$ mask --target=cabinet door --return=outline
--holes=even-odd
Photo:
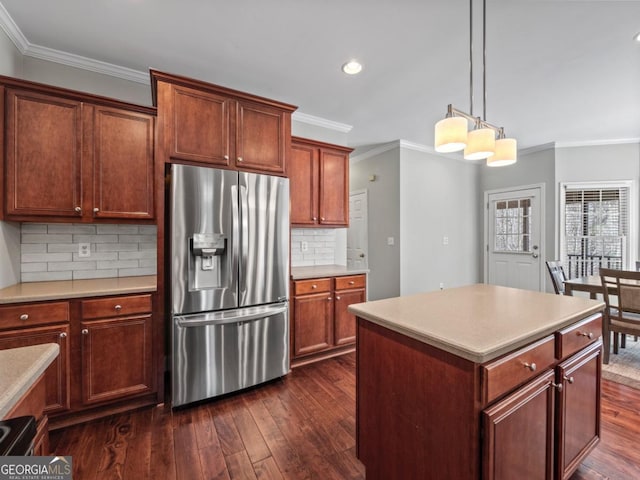
[[[90,207],[92,215],[97,218],[123,218],[150,219],[154,217],[154,116],[114,108],[93,106],[93,148],[91,154],[93,158],[93,201]]]
[[[576,354],[558,366],[558,382],[562,382],[563,388],[558,400],[558,430],[557,479],[568,479],[588,454],[599,441],[600,437],[600,410],[601,342],[597,343]]]
[[[292,143],[290,164],[289,168],[290,190],[290,220],[292,225],[297,226],[311,226],[317,224],[318,208],[318,190],[319,186],[318,157],[318,148],[300,143]]]
[[[289,119],[290,115],[278,109],[263,105],[246,102],[238,101],[236,113],[236,165],[238,169],[277,174],[284,174],[286,170],[286,156],[288,145],[290,144]]]
[[[169,154],[171,158],[196,161],[223,166],[229,166],[231,153],[230,146],[230,109],[233,103],[226,97],[207,92],[180,86],[171,86],[170,98],[166,110],[169,116],[165,121],[169,145]]]
[[[319,204],[319,224],[324,225],[348,226],[348,213],[349,165],[348,154],[338,151],[320,150],[320,178],[319,183],[320,187]]]
[[[293,353],[294,357],[324,350],[331,347],[333,336],[332,328],[333,324],[333,301],[330,293],[309,295],[294,297],[294,340]]]
[[[483,412],[483,480],[540,479],[553,479],[554,425],[554,389],[552,385],[554,374],[553,370],[548,371],[530,382]]]
[[[341,291],[335,291],[335,308],[334,331],[334,342],[336,346],[355,343],[356,335],[356,320],[354,315],[348,312],[347,307],[352,304],[365,302],[365,289],[359,289],[361,290]]]
[[[69,329],[68,324],[0,332],[0,350],[50,343],[55,343],[59,345],[59,355],[50,365],[45,372],[46,397],[44,413],[49,414],[67,410],[69,406],[69,392],[70,386],[69,373]]]
[[[28,215],[33,216],[80,217],[82,205],[82,188],[81,169],[82,147],[82,110],[80,102],[19,90],[8,89],[6,96],[6,191],[5,206],[7,217]]]
[[[82,359],[83,403],[89,404],[122,398],[152,391],[152,370],[151,315],[81,322],[82,334],[81,355]]]

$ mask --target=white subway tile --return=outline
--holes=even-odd
[[[135,225],[126,225],[114,224],[112,225],[98,225],[97,230],[97,234],[139,234],[139,226]]]
[[[131,251],[138,251],[138,243],[104,243],[102,244],[96,244],[95,246],[97,252],[110,252]]]
[[[70,243],[61,244],[49,243],[47,246],[47,251],[50,253],[59,253],[63,252],[70,253],[78,252],[79,246],[78,244]]]
[[[126,235],[120,234],[118,241],[120,243],[149,243],[153,242],[157,239],[155,235]]]
[[[21,247],[21,253],[46,253],[47,251],[47,244],[22,244]]]
[[[155,258],[153,259],[143,259],[139,260],[139,267],[144,268],[156,268],[157,264],[157,259]]]
[[[48,262],[48,271],[63,271],[86,270],[96,270],[96,261],[80,262],[75,262],[71,261],[69,262]]]
[[[21,223],[21,233],[23,234],[27,233],[42,234],[47,234],[47,224],[31,223]]]
[[[141,225],[139,228],[139,233],[145,235],[152,235],[157,236],[157,227],[154,225]]]
[[[119,269],[118,276],[122,277],[129,276],[133,276],[156,275],[156,268],[146,267],[148,268],[131,268]]]
[[[112,235],[108,235],[73,235],[73,243],[118,243],[118,235],[114,234]]]
[[[26,273],[21,273],[21,281],[24,282],[55,281],[58,280],[72,280],[72,271],[61,271],[59,272],[48,272]]]
[[[47,264],[46,262],[43,262],[39,263],[22,263],[21,266],[21,272],[46,272],[47,270]]]
[[[117,260],[118,254],[115,252],[91,252],[91,255],[88,257],[80,257],[78,253],[73,253],[73,261],[75,262],[100,261],[113,261]]]
[[[121,260],[145,259],[156,259],[157,257],[156,251],[146,250],[148,251],[127,252],[129,251],[118,252],[118,259]]]
[[[138,266],[138,260],[127,260],[125,261],[97,261],[97,269],[116,269],[137,268]]]
[[[139,246],[139,250],[150,250],[157,251],[157,242],[152,242],[148,243],[139,243],[138,246]]]
[[[65,233],[72,234],[82,234],[91,235],[96,233],[96,225],[74,224],[48,224],[48,234],[61,234]]]
[[[115,269],[111,270],[103,270],[83,271],[79,270],[73,272],[73,280],[80,279],[106,278],[113,278],[118,277],[118,271]]]
[[[21,244],[32,244],[37,243],[41,244],[54,243],[72,243],[72,234],[30,234],[32,233],[25,234],[23,233],[21,237]]]
[[[60,262],[71,261],[72,257],[71,253],[28,253],[26,254],[22,254],[21,259],[22,263],[37,262]]]

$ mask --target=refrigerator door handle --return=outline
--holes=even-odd
[[[249,240],[249,230],[248,225],[250,220],[249,215],[248,195],[247,186],[239,182],[240,212],[240,221],[241,225],[240,238],[240,267],[239,284],[238,289],[239,305],[242,305],[246,294],[247,284],[247,275],[246,268],[248,260]]]
[[[283,303],[268,306],[222,312],[181,316],[175,316],[174,321],[178,327],[196,327],[210,325],[219,325],[249,321],[255,320],[283,313],[288,310],[288,303]]]

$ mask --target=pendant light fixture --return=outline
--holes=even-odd
[[[505,166],[517,162],[517,143],[515,139],[505,138],[504,129],[493,125],[486,121],[486,0],[483,1],[483,117],[473,115],[474,100],[473,95],[473,0],[469,0],[469,38],[470,92],[470,110],[469,114],[455,108],[450,104],[448,105],[446,117],[435,124],[435,139],[434,144],[436,152],[447,153],[464,150],[464,158],[468,160],[487,159],[487,166]],[[468,132],[468,122],[473,122],[474,128]]]

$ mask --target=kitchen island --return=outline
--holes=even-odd
[[[357,455],[366,467],[367,479],[531,479],[568,478],[599,440],[602,312],[605,304],[597,301],[488,285],[473,285],[452,289],[351,305],[348,310],[357,316]]]

